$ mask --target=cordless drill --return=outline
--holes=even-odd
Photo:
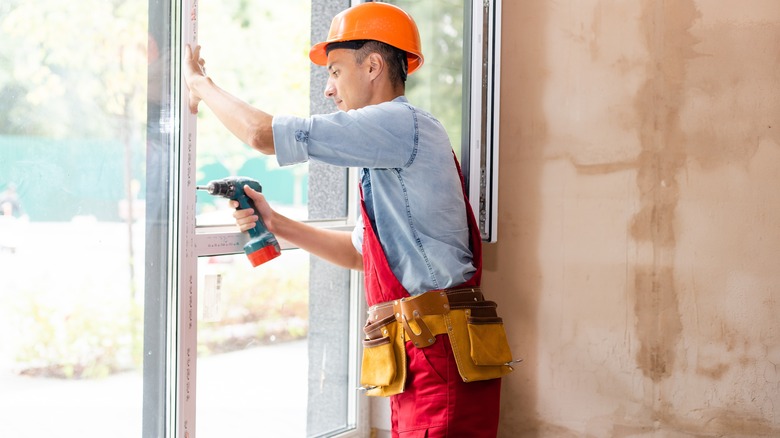
[[[281,252],[278,242],[273,234],[267,230],[260,214],[256,212],[259,218],[254,228],[248,230],[251,239],[243,248],[253,267],[256,267],[279,256]],[[228,177],[223,179],[211,181],[207,186],[197,186],[197,190],[204,190],[213,195],[239,201],[239,209],[255,208],[253,201],[244,193],[244,186],[248,186],[261,193],[262,188],[258,181],[244,177]]]

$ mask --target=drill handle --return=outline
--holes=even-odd
[[[247,205],[241,205],[242,209],[246,208],[250,208],[254,211],[258,218],[257,223],[256,221],[255,226],[247,231],[251,237],[257,237],[266,232],[266,228],[263,220],[261,214],[257,210],[254,205],[254,204],[250,198],[246,197],[245,200]],[[244,203],[239,201],[240,205]]]
[[[237,189],[242,191],[242,193],[236,195],[236,200],[238,201],[239,205],[237,209],[246,209],[250,208],[256,211],[254,203],[252,199],[248,196],[243,193],[243,186]]]
[[[253,201],[244,191],[244,186],[248,186],[258,192],[262,191],[261,185],[256,181],[249,179],[242,179],[237,185],[234,197],[239,203],[239,209],[244,209],[251,208],[258,217],[258,220],[253,228],[248,230],[251,237],[256,237],[268,232],[260,213],[256,208]]]

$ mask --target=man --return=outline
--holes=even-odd
[[[13,183],[9,183],[5,191],[0,194],[0,215],[12,217],[19,217],[23,215],[20,201],[16,189],[16,185]]]
[[[457,289],[470,300],[483,301],[477,290],[481,275],[481,251],[479,235],[465,197],[460,171],[444,128],[433,116],[411,105],[404,95],[406,78],[423,64],[418,31],[413,19],[398,7],[383,3],[366,3],[347,9],[334,18],[327,40],[311,47],[310,58],[316,64],[328,67],[329,77],[324,93],[334,101],[340,112],[306,118],[268,114],[249,105],[219,88],[206,76],[199,46],[186,52],[185,79],[190,90],[190,109],[196,113],[199,102],[203,100],[229,130],[247,144],[265,154],[275,154],[281,166],[313,159],[334,165],[360,168],[362,212],[353,233],[318,229],[283,216],[271,208],[261,193],[245,188],[258,210],[238,210],[233,214],[242,232],[252,228],[261,214],[267,228],[279,237],[339,266],[364,271],[367,303],[373,308],[366,329],[369,339],[363,348],[373,359],[364,356],[362,381],[372,395],[391,395],[393,436],[435,436],[494,437],[497,432],[500,378],[463,383],[444,327],[423,341],[415,330],[428,327],[421,320],[411,328],[406,319],[395,321],[392,302],[408,297],[443,297],[446,309],[451,290]],[[376,359],[374,345],[389,347],[390,359]],[[400,344],[387,331],[400,334]]]

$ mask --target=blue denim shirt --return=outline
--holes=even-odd
[[[415,295],[428,290],[448,288],[467,281],[475,271],[469,246],[469,233],[460,178],[455,167],[451,145],[445,130],[439,121],[429,114],[413,106],[402,96],[391,101],[354,110],[304,118],[289,116],[274,116],[273,131],[277,160],[281,166],[307,161],[311,159],[338,166],[359,168],[367,214],[375,227],[392,271],[410,294]],[[361,254],[364,218],[360,217],[352,235],[353,244]]]

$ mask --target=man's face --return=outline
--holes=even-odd
[[[370,81],[368,63],[367,58],[360,66],[355,61],[354,50],[348,49],[333,49],[328,55],[328,62],[327,66],[329,77],[324,92],[325,96],[332,99],[340,110],[344,111],[361,108],[370,104]]]

